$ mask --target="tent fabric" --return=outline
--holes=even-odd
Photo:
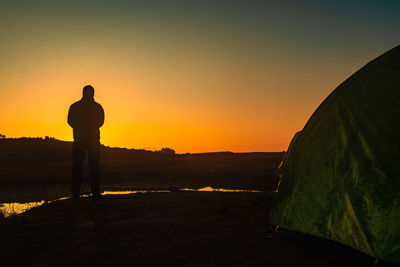
[[[280,183],[270,216],[270,222],[284,228],[342,243],[381,260],[400,263],[400,46],[397,46],[366,65],[341,84],[327,97],[313,114],[301,132],[297,133],[290,145],[279,172]]]

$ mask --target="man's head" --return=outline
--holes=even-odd
[[[94,96],[94,88],[90,85],[86,85],[83,89],[83,98],[93,98]]]

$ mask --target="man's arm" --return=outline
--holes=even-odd
[[[67,121],[69,125],[73,128],[74,128],[74,117],[72,105],[71,105],[68,112],[68,117]]]
[[[100,104],[99,105],[99,111],[98,124],[98,128],[100,128],[104,123],[105,116],[104,111],[104,110]]]

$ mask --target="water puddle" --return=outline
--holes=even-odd
[[[205,187],[197,189],[185,188],[179,190],[187,191],[191,191],[208,192],[262,192],[264,191],[257,190],[253,190],[235,189],[230,189],[218,188],[208,187]]]
[[[1,203],[0,206],[0,212],[6,217],[19,214],[24,212],[28,210],[42,205],[46,203],[49,203],[60,200],[64,200],[69,198],[71,197],[64,197],[55,200],[49,201],[44,201],[44,200],[37,202],[30,202],[20,203],[16,202],[10,203]]]
[[[202,192],[262,192],[264,191],[256,190],[230,189],[218,188],[208,187],[198,188],[200,189],[187,188],[171,190],[106,190],[102,192],[102,195],[120,195],[142,193],[169,192],[176,191],[192,191],[197,192],[195,191]],[[19,214],[31,209],[42,205],[46,203],[51,203],[55,201],[64,200],[71,198],[69,197],[64,197],[49,201],[44,200],[36,202],[30,202],[20,203],[16,202],[10,203],[0,203],[0,212],[6,217]],[[85,194],[80,197],[89,197],[91,194]]]
[[[3,214],[5,218],[6,217],[13,215],[19,214],[24,212],[32,208],[40,206],[47,202],[44,201],[39,201],[41,202],[34,202],[20,203],[14,202],[16,203],[4,203],[0,204],[0,210]]]
[[[105,190],[107,191],[103,191],[102,195],[123,195],[128,194],[143,193],[147,193],[164,192],[170,192],[170,190],[114,190],[116,191],[112,190],[113,191],[109,190],[110,191]]]

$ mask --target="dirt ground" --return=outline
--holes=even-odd
[[[266,238],[267,217],[271,194],[265,193],[180,192],[148,193],[125,195],[108,195],[99,200],[85,199],[57,201],[31,210],[25,213],[0,220],[0,254],[3,266],[328,266],[355,266],[346,260],[286,241],[275,238]]]

